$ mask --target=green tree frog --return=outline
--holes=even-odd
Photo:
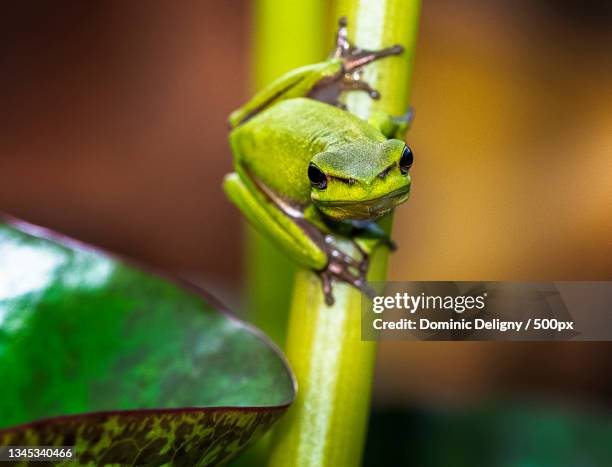
[[[332,284],[334,280],[344,281],[368,293],[366,278],[369,253],[379,244],[393,245],[375,221],[408,199],[411,182],[409,171],[413,161],[413,153],[401,139],[411,120],[411,114],[397,118],[377,114],[368,123],[347,111],[338,99],[343,91],[359,90],[367,92],[375,100],[380,95],[362,79],[362,68],[377,59],[402,53],[403,48],[399,45],[375,51],[360,49],[347,40],[346,19],[341,18],[334,53],[327,61],[293,70],[269,85],[229,117],[231,131],[229,136],[235,171],[224,178],[224,189],[228,197],[243,213],[253,226],[279,246],[294,261],[319,273],[327,304],[333,304]],[[338,246],[338,236],[349,237],[357,247],[354,255],[345,254]]]

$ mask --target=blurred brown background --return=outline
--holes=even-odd
[[[233,306],[241,286],[243,228],[238,211],[226,201],[220,188],[222,176],[232,168],[227,142],[226,116],[248,97],[251,14],[250,2],[172,1],[40,2],[5,5],[0,23],[0,210],[176,272],[197,278]],[[418,115],[408,139],[416,154],[412,200],[398,211],[394,235],[401,248],[392,258],[392,280],[612,280],[612,15],[609,1],[424,1],[412,99]],[[381,346],[376,392],[378,400],[456,401],[527,390],[567,397],[611,400],[609,344],[487,344],[385,343]]]

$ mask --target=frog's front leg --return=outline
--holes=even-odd
[[[410,107],[406,114],[399,116],[392,116],[382,112],[374,112],[368,120],[368,123],[377,128],[389,139],[397,139],[404,140],[406,132],[410,129],[415,115],[414,108]]]
[[[260,184],[245,172],[231,173],[224,178],[224,189],[228,197],[242,212],[248,220],[257,230],[282,248],[288,256],[301,265],[317,271],[322,279],[326,303],[333,304],[332,279],[336,278],[349,283],[369,295],[373,293],[366,287],[365,276],[367,268],[366,257],[356,259],[342,251],[331,233],[321,229],[322,225],[315,219],[310,219],[309,214],[290,204]]]

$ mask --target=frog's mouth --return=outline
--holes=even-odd
[[[406,201],[409,197],[410,185],[407,185],[382,196],[371,199],[363,200],[313,200],[314,204],[319,208],[319,210],[329,217],[340,220],[367,220],[379,218],[391,212],[394,207]]]

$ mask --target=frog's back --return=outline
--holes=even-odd
[[[297,201],[305,202],[309,199],[310,184],[306,175],[308,166],[315,154],[332,149],[336,145],[359,142],[367,144],[385,141],[385,138],[380,131],[352,114],[331,105],[307,98],[294,98],[279,102],[232,130],[230,137],[236,162],[244,165],[263,182],[271,188],[282,193],[291,193]]]

